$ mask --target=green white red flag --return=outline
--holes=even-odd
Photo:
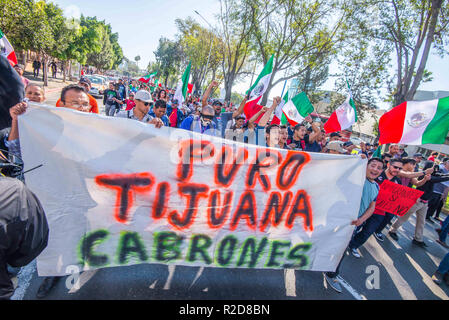
[[[269,85],[271,79],[273,64],[274,55],[272,55],[264,67],[262,71],[259,75],[255,82],[247,92],[250,96],[244,107],[244,113],[247,119],[250,119],[254,114],[258,112],[259,106],[258,108],[258,103],[261,98],[266,91]]]
[[[175,93],[173,99],[177,99],[180,106],[182,105],[186,98],[188,89],[188,84],[190,73],[191,66],[191,62],[189,62],[189,64],[186,69],[180,81],[179,82]]]
[[[395,143],[411,145],[434,144],[444,144],[447,135],[449,130],[449,97],[444,98],[424,101],[412,101],[404,102],[384,114],[379,120],[379,132],[380,136],[379,140],[379,144]]]
[[[0,31],[0,45],[1,55],[5,56],[8,60],[12,66],[14,66],[18,64],[17,58],[14,49],[2,31],[1,29]]]
[[[138,81],[142,82],[147,83],[155,76],[157,75],[157,72],[158,71],[154,72],[138,79]]]
[[[271,124],[280,124],[284,125],[287,123],[287,119],[284,114],[283,115],[282,109],[284,106],[288,101],[288,91],[287,91],[279,105],[277,106],[275,110],[273,119],[271,122]]]
[[[335,110],[331,115],[324,125],[324,129],[326,133],[341,131],[346,129],[352,126],[357,120],[357,114],[355,104],[353,100],[351,91],[348,83],[347,82],[348,88],[348,96],[344,103]]]
[[[291,99],[286,102],[282,108],[283,115],[284,115],[289,123],[294,126],[304,121],[307,116],[314,111],[314,107],[309,100],[305,92],[301,92],[301,93],[297,95]]]

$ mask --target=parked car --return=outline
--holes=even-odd
[[[96,98],[100,98],[102,97],[102,93],[106,88],[106,81],[101,77],[91,75],[87,75],[84,77],[87,77],[91,82],[91,90],[90,88],[89,94],[95,97]]]

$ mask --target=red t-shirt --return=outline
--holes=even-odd
[[[133,100],[126,99],[125,101],[127,106],[125,110],[126,111],[128,111],[134,108],[136,104],[135,103]]]

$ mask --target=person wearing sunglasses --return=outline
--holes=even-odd
[[[398,218],[393,224],[390,229],[390,237],[392,233],[397,235],[397,231],[401,225],[407,221],[412,214],[416,214],[415,234],[412,243],[423,248],[428,246],[423,240],[423,236],[425,224],[429,201],[431,199],[433,190],[434,184],[441,182],[449,181],[449,175],[439,173],[434,166],[434,162],[430,161],[426,161],[423,168],[424,171],[431,168],[434,168],[434,172],[430,175],[425,175],[418,180],[426,179],[425,183],[416,189],[424,192],[424,193],[410,210],[404,215]],[[392,237],[397,240],[395,236]]]
[[[348,247],[353,256],[357,258],[361,258],[361,256],[357,249],[366,242],[373,233],[380,242],[384,241],[382,231],[394,216],[390,213],[386,213],[385,211],[375,208],[373,213],[365,222],[361,231],[356,234],[351,240]],[[401,180],[397,176],[402,168],[403,167],[403,163],[401,159],[392,159],[388,162],[387,167],[374,181],[380,186],[384,181],[388,180],[397,184],[401,184]]]
[[[90,107],[89,112],[94,113],[99,113],[98,104],[95,98],[88,93],[90,91],[91,87],[91,82],[88,78],[84,77],[81,77],[78,83],[79,86],[83,87],[88,96],[89,100],[89,103]],[[59,98],[56,103],[56,107],[62,107],[61,101]]]
[[[149,114],[150,110],[154,103],[149,92],[145,90],[140,90],[135,93],[134,98],[135,105],[133,109],[127,111],[123,110],[119,112],[114,116],[118,117],[127,118],[155,125],[157,129],[165,125],[159,117],[154,117]]]
[[[185,119],[181,124],[180,128],[191,131],[216,136],[217,132],[216,126],[213,120],[215,113],[212,107],[207,105],[207,106],[202,107],[201,112],[199,116],[195,115],[191,115]]]

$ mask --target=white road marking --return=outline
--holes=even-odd
[[[439,285],[435,284],[431,278],[431,274],[430,277],[419,265],[410,255],[406,253],[406,256],[412,265],[417,271],[421,276],[424,283],[429,289],[433,293],[440,298],[444,300],[449,300],[449,298],[445,293],[440,287]]]
[[[286,296],[294,297],[298,296],[296,294],[296,281],[295,270],[293,269],[284,269],[284,279],[286,291]]]
[[[156,284],[158,280],[155,280],[149,287],[150,289],[154,289]]]
[[[70,294],[75,293],[85,284],[97,273],[99,269],[94,269],[96,270],[88,270],[80,273],[79,278],[79,287],[75,286],[74,286],[70,289],[68,293]]]
[[[163,289],[165,290],[169,290],[170,288],[171,282],[173,278],[173,277],[176,267],[175,265],[168,265],[168,269],[169,273],[168,277]]]
[[[23,300],[23,298],[29,286],[34,273],[36,270],[36,262],[34,259],[31,263],[24,267],[23,266],[17,276],[18,281],[18,285],[15,291],[13,297],[12,295],[11,300]]]
[[[373,240],[373,236],[364,246],[367,251],[371,254],[374,259],[378,261],[382,261],[383,266],[391,278],[394,284],[398,290],[402,298],[406,300],[418,300],[414,293],[412,289],[405,279],[404,279],[395,266],[392,259],[390,257],[377,242],[378,241]]]
[[[198,280],[202,273],[204,269],[204,267],[200,267],[200,268],[197,273],[194,280],[193,281],[189,288],[190,289],[191,289],[197,280]]]
[[[357,300],[367,300],[367,298],[361,295],[347,282],[339,275],[337,277],[341,285]]]

